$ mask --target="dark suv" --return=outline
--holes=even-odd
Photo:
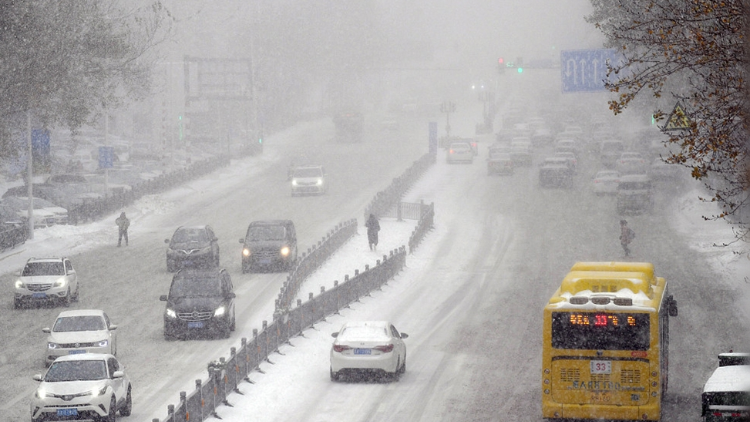
[[[242,272],[245,273],[259,267],[268,270],[290,270],[297,259],[297,242],[295,228],[293,222],[288,220],[253,221],[249,226],[245,237],[238,241],[243,244],[242,255]]]
[[[228,272],[223,269],[184,269],[179,271],[174,275],[170,288],[169,295],[161,295],[159,300],[167,302],[164,317],[164,339],[169,339],[203,333],[218,333],[225,338],[230,337],[230,331],[234,331],[236,325],[233,286]]]
[[[207,226],[178,227],[171,239],[165,239],[165,243],[169,244],[166,254],[167,271],[173,272],[181,268],[193,266],[216,267],[220,266],[220,260],[218,240],[211,227]]]

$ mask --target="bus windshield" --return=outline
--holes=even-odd
[[[641,313],[619,313],[575,312],[552,312],[552,347],[559,349],[612,350],[633,350],[644,351],[650,348],[650,325],[649,314]]]

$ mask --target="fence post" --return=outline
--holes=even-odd
[[[196,379],[195,382],[197,393],[199,397],[200,401],[200,419],[198,420],[202,421],[205,419],[204,408],[204,401],[202,389],[202,382],[200,379]]]
[[[182,416],[184,421],[189,421],[189,413],[187,407],[186,396],[186,392],[182,390],[179,394],[180,398],[180,406],[183,410],[183,414]]]
[[[397,221],[399,221],[399,222],[403,221],[402,214],[402,204],[400,201],[396,203],[397,213]]]

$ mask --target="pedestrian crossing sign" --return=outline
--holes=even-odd
[[[691,126],[691,122],[684,109],[678,102],[669,116],[666,125],[661,129],[664,131],[689,130]]]

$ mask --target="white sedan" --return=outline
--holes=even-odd
[[[45,362],[49,365],[59,357],[69,355],[93,353],[102,354],[102,353],[116,355],[117,350],[116,333],[117,326],[111,323],[108,316],[102,310],[72,310],[59,313],[52,328],[42,328],[43,332],[48,334],[45,350]]]
[[[468,142],[454,142],[450,144],[446,158],[446,162],[450,164],[451,163],[462,162],[472,163],[475,155],[471,146]]]
[[[397,380],[399,375],[404,373],[406,369],[406,349],[403,339],[409,338],[407,334],[398,332],[391,323],[384,321],[368,321],[364,322],[346,322],[338,332],[331,333],[335,340],[332,346],[330,354],[330,376],[332,381],[338,381],[342,375],[367,373],[384,374]]]
[[[601,170],[593,177],[593,189],[595,194],[600,196],[606,194],[616,194],[618,190],[620,174],[616,171],[610,170]]]

